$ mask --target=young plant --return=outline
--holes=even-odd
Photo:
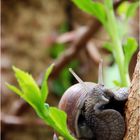
[[[19,89],[12,85],[8,84],[7,85],[8,88],[17,94],[22,98],[29,104],[31,105],[38,115],[46,124],[50,126],[67,140],[75,140],[75,138],[71,135],[70,134],[67,128],[66,119],[66,113],[62,111],[55,107],[51,107],[46,103],[45,102],[47,98],[48,94],[48,87],[46,81],[48,80],[48,76],[49,76],[53,68],[53,65],[51,65],[47,70],[44,76],[44,78],[40,89],[30,74],[27,73],[15,67],[13,67],[14,73],[15,71],[15,76],[18,82],[20,89]]]
[[[117,85],[121,87],[130,85],[130,79],[128,69],[129,63],[131,59],[131,58],[136,50],[138,45],[137,44],[136,40],[133,38],[127,38],[124,44],[123,43],[124,37],[126,36],[127,30],[126,26],[130,17],[133,16],[139,4],[139,2],[138,1],[131,3],[127,2],[127,5],[126,3],[122,3],[119,13],[123,13],[124,14],[124,18],[123,21],[118,20],[115,15],[113,7],[113,0],[104,0],[102,3],[100,2],[89,0],[72,0],[79,8],[87,13],[92,15],[96,17],[102,24],[110,37],[111,41],[107,42],[105,45],[106,48],[110,51],[111,51],[114,57],[118,67],[119,71],[120,81],[115,81],[116,79],[113,80],[117,83]]]

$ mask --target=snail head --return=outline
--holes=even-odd
[[[104,92],[101,86],[100,85],[96,85],[93,89],[94,90],[89,91],[91,92],[89,93],[87,98],[88,102],[90,102],[92,104],[96,104],[97,103],[101,104],[105,104],[109,102],[109,99],[104,96]]]

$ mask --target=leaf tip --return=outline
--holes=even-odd
[[[12,68],[12,69],[16,74],[19,70],[20,72],[20,69],[13,65]]]
[[[55,63],[52,63],[50,66],[52,69],[55,65]]]
[[[18,69],[13,65],[12,67],[13,71],[16,71]]]
[[[7,88],[10,84],[6,82],[5,83],[5,84]]]

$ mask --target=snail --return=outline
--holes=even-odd
[[[67,124],[70,131],[78,140],[122,140],[125,132],[125,124],[123,116],[123,108],[128,96],[128,88],[121,88],[115,91],[106,88],[103,83],[102,72],[102,61],[99,65],[99,69],[98,84],[90,82],[83,82],[78,76],[72,69],[69,69],[72,74],[77,80],[79,83],[76,84],[67,89],[63,95],[59,103],[59,108],[66,112],[67,116]]]

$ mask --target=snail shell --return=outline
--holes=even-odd
[[[63,95],[59,103],[59,108],[66,112],[67,116],[68,116],[67,120],[67,124],[69,129],[73,135],[77,136],[78,134],[78,120],[81,113],[81,110],[84,104],[84,100],[87,93],[85,91],[83,86],[79,83],[77,84],[76,84],[67,89]],[[96,84],[91,82],[84,82],[86,86],[89,90],[92,90]]]

